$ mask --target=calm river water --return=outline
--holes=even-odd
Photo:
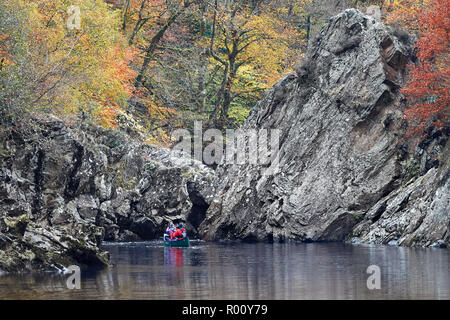
[[[92,270],[83,271],[81,277],[81,289],[67,289],[66,283],[67,275],[49,273],[34,275],[0,275],[0,299],[450,299],[450,249],[426,249],[329,243],[243,244],[222,244],[193,241],[190,248],[165,248],[161,241],[148,242],[104,244],[105,249],[110,250],[112,267],[98,271]],[[367,285],[367,268],[371,265],[379,266],[381,273],[380,289],[368,290]]]

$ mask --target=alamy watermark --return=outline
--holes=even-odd
[[[375,265],[371,265],[367,268],[366,273],[371,275],[368,278],[366,283],[369,290],[380,289],[381,289],[381,270],[379,266]]]
[[[186,157],[200,161],[208,165],[218,164],[221,163],[227,165],[245,165],[245,164],[257,166],[261,169],[263,175],[272,175],[279,171],[279,155],[280,133],[280,129],[229,129],[225,130],[225,136],[219,129],[208,129],[203,133],[201,121],[195,121],[193,135],[188,129],[178,129],[173,132],[172,136],[177,142],[173,149],[179,151]]]
[[[376,21],[380,22],[382,17],[382,13],[381,8],[375,5],[369,5],[366,10],[366,14],[373,17]]]
[[[67,13],[69,16],[67,22],[67,26],[69,30],[73,30],[75,29],[80,30],[81,28],[81,12],[80,7],[75,5],[72,5],[67,8]]]
[[[72,266],[67,267],[64,271],[65,274],[69,274],[71,275],[67,278],[66,283],[67,288],[71,290],[76,289],[81,289],[81,271],[79,266],[75,265],[70,265]]]

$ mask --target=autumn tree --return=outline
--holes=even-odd
[[[282,76],[299,56],[304,35],[295,28],[290,21],[286,21],[286,8],[281,2],[277,7],[266,1],[159,1],[131,0],[122,7],[124,25],[129,43],[137,48],[141,53],[132,64],[138,73],[135,81],[139,110],[146,110],[156,116],[149,120],[151,130],[162,127],[171,128],[178,126],[186,126],[187,122],[197,118],[219,120],[221,127],[230,119],[232,125],[237,125],[245,119],[252,106],[265,90]]]
[[[385,23],[397,25],[411,32],[418,32],[420,29],[420,24],[418,18],[423,12],[425,10],[430,7],[431,0],[385,0],[383,4],[383,8],[385,12]]]
[[[199,1],[193,0],[170,0],[166,1],[158,0],[130,0],[125,3],[122,29],[127,32],[127,25],[132,25],[129,34],[129,44],[133,45],[137,37],[141,32],[142,36],[137,44],[142,52],[143,59],[135,81],[135,86],[138,87],[145,84],[145,76],[150,64],[154,59],[155,54],[166,32],[171,26],[190,6]]]
[[[15,11],[12,1],[8,0],[0,3],[0,123],[5,124],[14,123],[17,118],[23,115],[30,102],[30,93],[23,80],[29,78],[34,72],[34,67],[27,62],[28,50],[26,40],[28,37],[29,29],[23,23],[27,18],[23,11],[19,10]]]
[[[409,106],[405,113],[405,117],[411,122],[412,133],[420,133],[430,125],[433,125],[439,128],[449,125],[449,118],[450,114],[449,101],[450,69],[449,48],[450,11],[450,2],[436,0],[431,3],[430,7],[422,12],[418,17],[418,28],[420,35],[416,45],[417,49],[418,65],[411,65],[410,79],[402,91],[409,99]]]
[[[133,96],[129,102],[127,112],[140,119],[140,125],[153,134],[157,131],[160,138],[164,141],[168,136],[159,129],[163,128],[170,130],[173,126],[172,120],[178,113],[169,102],[168,97],[172,96],[171,90],[166,90],[164,84],[170,80],[161,74],[161,69],[173,68],[173,66],[167,66],[161,67],[172,53],[166,47],[167,39],[173,38],[174,29],[178,29],[179,20],[188,15],[196,9],[195,5],[202,1],[162,0],[128,0],[124,2],[117,0],[113,4],[120,8],[122,13],[122,31],[128,42],[128,46],[135,49],[138,53],[132,61],[131,66],[136,72],[136,76],[133,82]]]
[[[120,33],[120,21],[119,11],[113,9],[103,1],[73,0],[75,1],[59,0],[49,2],[45,0],[6,0],[1,7],[3,14],[17,17],[14,23],[15,27],[23,31],[15,42],[16,47],[20,44],[23,50],[13,50],[13,40],[7,49],[10,62],[8,66],[2,69],[2,77],[8,78],[15,77],[20,84],[21,90],[28,93],[26,98],[29,112],[34,113],[48,112],[71,118],[80,114],[85,118],[95,119],[107,127],[115,127],[117,111],[125,107],[130,96],[135,73],[127,66],[135,53],[126,44]],[[70,16],[69,6],[76,6],[80,13],[80,25],[72,29],[67,23]],[[15,37],[14,30],[10,28],[3,34],[8,40]],[[2,25],[7,23],[8,19],[2,20]],[[15,14],[19,10],[21,15]]]
[[[296,37],[296,33],[288,24],[277,18],[276,12],[263,1],[241,1],[237,0],[220,2],[216,0],[212,9],[211,20],[211,32],[209,36],[208,52],[216,67],[221,70],[220,83],[215,98],[214,106],[210,118],[218,121],[219,125],[223,125],[227,120],[233,100],[240,97],[245,97],[253,100],[252,97],[259,97],[261,92],[271,86],[282,74],[288,70],[292,62],[288,57],[295,59],[296,54],[288,45],[288,38],[295,37],[300,41],[301,37]]]

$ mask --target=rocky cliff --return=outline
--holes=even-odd
[[[291,239],[306,241],[345,241],[404,245],[447,246],[450,238],[449,225],[450,213],[448,132],[433,130],[416,150],[404,137],[406,125],[402,113],[403,101],[398,89],[404,84],[406,63],[413,59],[411,45],[405,37],[397,38],[395,31],[352,8],[330,19],[312,42],[304,58],[296,67],[296,73],[288,75],[277,83],[255,107],[243,127],[244,131],[257,128],[279,129],[281,133],[279,148],[279,171],[272,175],[262,175],[260,166],[222,164],[217,170],[216,195],[200,228],[202,237],[209,240],[232,239],[280,241]]]
[[[185,222],[193,237],[206,211],[213,171],[201,164],[185,159],[173,152],[140,143],[119,131],[110,131],[94,126],[69,127],[55,117],[43,120],[34,120],[26,125],[1,130],[0,158],[0,269],[5,271],[59,269],[72,264],[104,266],[108,264],[108,255],[98,247],[103,240],[123,241],[159,238],[169,222]]]

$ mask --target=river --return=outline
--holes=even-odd
[[[161,241],[129,243],[105,243],[104,248],[110,252],[113,266],[102,270],[83,270],[81,274],[81,289],[68,289],[66,283],[68,275],[51,273],[15,275],[5,274],[0,276],[0,299],[450,299],[450,249],[438,249],[407,248],[391,246],[359,245],[336,243],[292,243],[278,244],[256,243],[249,244],[243,243],[224,244],[193,241],[190,248],[165,248]],[[367,268],[372,265],[378,266],[380,273],[379,289],[369,289],[367,285],[368,278],[377,274],[367,273]]]

